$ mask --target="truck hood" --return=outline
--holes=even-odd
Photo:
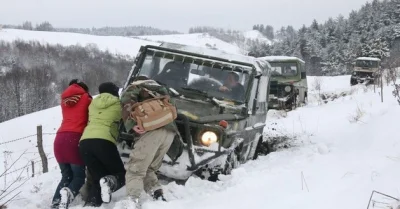
[[[368,68],[356,67],[355,66],[354,71],[365,72],[376,72],[377,70],[375,67],[374,69]]]
[[[292,82],[296,82],[300,81],[300,80],[296,78],[292,78],[288,77],[290,78],[278,77],[280,78],[276,77],[271,77],[271,83],[280,84],[291,84]]]
[[[240,106],[236,106],[237,110],[229,110],[226,108],[223,114],[220,114],[220,107],[217,105],[210,102],[203,101],[199,100],[177,99],[175,101],[176,107],[177,105],[178,112],[188,117],[190,121],[201,123],[207,123],[218,122],[222,120],[238,120],[244,118],[244,116],[240,115]],[[224,106],[224,102],[221,102],[220,106]],[[230,104],[225,104],[228,105]]]

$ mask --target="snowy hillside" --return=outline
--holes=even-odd
[[[144,209],[151,209],[220,208],[238,209],[249,208],[253,209],[264,208],[291,209],[295,208],[318,209],[365,209],[373,189],[399,198],[400,150],[398,126],[396,122],[400,116],[400,107],[391,95],[392,87],[384,87],[384,102],[381,104],[379,94],[373,92],[373,87],[367,88],[361,86],[349,87],[349,76],[309,78],[309,105],[288,113],[269,111],[265,133],[269,136],[282,136],[294,139],[293,147],[275,152],[248,163],[235,170],[232,175],[224,177],[222,181],[215,183],[192,178],[184,186],[171,183],[165,186],[166,197],[170,202],[145,202]],[[23,192],[18,199],[10,204],[10,209],[25,209],[28,204],[31,209],[48,207],[60,176],[55,161],[50,161],[50,173],[34,177],[22,187]],[[54,132],[60,123],[60,108],[57,107],[5,122],[0,124],[0,143],[8,139],[19,138],[34,133],[36,124],[42,124],[46,132]],[[34,153],[36,143],[22,140],[1,146],[1,152],[30,148]],[[100,208],[108,209],[122,209],[120,200],[126,193],[122,188],[114,197],[113,202]],[[321,93],[340,95],[344,95],[326,103],[321,102],[316,90],[316,84],[321,84]],[[52,157],[52,143],[54,136],[49,135],[44,138],[46,151]],[[82,201],[78,200],[73,203],[72,209],[81,209]],[[27,161],[34,155],[25,157]]]
[[[117,53],[125,55],[135,56],[141,46],[151,44],[159,45],[159,41],[178,43],[202,47],[215,47],[221,50],[231,53],[240,54],[241,50],[236,46],[207,35],[199,34],[166,35],[154,36],[142,36],[136,38],[134,37],[106,36],[98,36],[74,33],[56,32],[50,32],[34,31],[11,29],[4,29],[0,31],[0,40],[11,41],[19,39],[29,41],[38,41],[42,43],[56,44],[60,44],[64,46],[79,44],[83,46],[93,43],[97,45],[100,50],[108,50],[112,53]]]
[[[139,38],[145,40],[160,42],[165,42],[178,43],[188,45],[198,46],[201,47],[214,48],[228,52],[238,54],[242,54],[242,50],[237,46],[226,42],[216,38],[207,34],[199,33],[195,33],[193,34],[189,34],[169,35],[165,35],[143,36],[138,36],[135,38]]]
[[[112,53],[116,53],[126,55],[135,56],[142,45],[153,44],[157,44],[157,43],[148,41],[130,38],[126,37],[114,36],[98,36],[75,33],[57,32],[52,32],[32,31],[26,30],[8,29],[4,29],[0,31],[0,40],[9,41],[13,41],[19,39],[27,41],[39,41],[40,43],[59,44],[65,46],[80,44],[82,46],[89,44],[96,44],[100,50],[108,50]]]
[[[267,38],[261,33],[257,30],[249,30],[251,31],[247,31],[243,33],[244,37],[247,39],[255,41],[257,40],[262,43],[270,44],[273,42]]]

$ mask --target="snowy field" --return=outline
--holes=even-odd
[[[112,53],[132,56],[136,56],[140,47],[146,45],[159,45],[159,41],[186,44],[201,47],[214,46],[219,49],[230,53],[241,54],[241,50],[238,46],[228,43],[206,34],[188,34],[153,36],[124,37],[120,36],[99,36],[75,33],[59,32],[49,32],[33,31],[13,29],[4,29],[0,31],[0,40],[7,41],[21,40],[30,41],[38,41],[43,44],[49,43],[50,44],[59,44],[66,46],[79,44],[84,47],[88,44],[96,44],[100,50],[107,50]]]
[[[286,114],[270,110],[265,131],[268,136],[282,135],[295,139],[291,148],[281,150],[242,165],[229,176],[224,176],[222,181],[215,183],[192,178],[184,186],[171,183],[165,186],[166,197],[170,202],[148,202],[143,205],[143,209],[218,208],[240,209],[245,208],[257,209],[262,208],[291,209],[295,208],[314,209],[366,209],[372,189],[397,197],[400,196],[399,190],[400,186],[400,150],[398,125],[396,121],[400,115],[400,107],[391,94],[393,87],[389,86],[384,88],[384,102],[380,103],[380,94],[374,93],[372,87],[367,88],[360,86],[350,87],[348,75],[336,77],[309,77],[310,104]],[[50,160],[50,173],[33,177],[22,188],[22,192],[18,198],[9,205],[10,209],[24,209],[28,206],[32,209],[48,207],[60,176],[55,162]],[[16,138],[32,134],[37,124],[43,124],[45,132],[55,132],[60,122],[60,108],[56,107],[5,122],[0,124],[0,142],[8,138]],[[102,205],[102,209],[122,209],[122,202],[125,192],[124,188],[115,194],[112,203]],[[35,142],[20,141],[1,147],[1,150],[19,150],[30,147],[35,150]],[[345,91],[349,94],[326,103],[320,103],[317,92],[339,94]],[[49,135],[44,138],[46,151],[52,157],[52,143],[54,136]],[[82,201],[78,199],[72,205],[72,209],[81,209]],[[314,90],[317,82],[321,87],[319,91]]]
[[[104,51],[108,50],[110,53],[126,55],[135,56],[142,45],[153,44],[158,44],[154,42],[143,40],[126,37],[116,36],[99,36],[83,34],[76,33],[58,32],[51,32],[33,31],[13,29],[4,29],[0,31],[0,40],[7,41],[12,41],[20,39],[26,41],[37,41],[43,44],[53,44],[51,45],[59,44],[65,46],[75,45],[78,44],[82,46],[85,46],[89,44],[96,44],[100,50]]]

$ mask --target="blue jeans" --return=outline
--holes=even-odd
[[[52,202],[53,206],[54,204],[58,205],[61,199],[60,190],[65,187],[68,187],[71,191],[75,198],[79,193],[79,191],[85,182],[85,166],[81,165],[67,164],[59,164],[62,176],[61,180],[55,192]]]

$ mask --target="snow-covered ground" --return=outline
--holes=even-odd
[[[373,87],[367,88],[360,86],[350,87],[348,75],[338,77],[309,77],[308,83],[310,92],[309,105],[297,109],[286,114],[270,110],[265,131],[268,136],[281,135],[297,138],[291,148],[278,151],[242,165],[229,176],[225,176],[222,181],[214,183],[192,178],[184,186],[171,183],[165,186],[166,197],[170,202],[149,202],[144,204],[144,209],[217,208],[243,209],[269,208],[286,209],[300,208],[311,209],[365,209],[373,189],[399,198],[400,154],[399,133],[396,121],[400,115],[400,107],[391,94],[393,86],[384,87],[384,102],[381,103],[379,94],[373,92]],[[55,162],[51,161],[51,172],[34,177],[22,187],[22,194],[8,206],[12,209],[27,208],[46,208],[49,204],[60,175]],[[60,108],[56,107],[5,122],[0,124],[0,142],[8,138],[17,138],[34,133],[36,124],[43,124],[45,132],[54,132],[60,122]],[[317,82],[321,85],[320,93],[335,93],[348,92],[347,96],[341,97],[327,103],[320,103],[315,88]],[[121,200],[125,194],[124,188],[115,194],[112,203],[102,205],[104,209],[121,209]],[[23,140],[7,145],[8,150],[25,148],[36,144]],[[52,143],[54,136],[45,136],[45,149],[52,156]],[[81,209],[82,202],[78,200],[72,204],[72,209]],[[7,150],[2,144],[0,151]]]

